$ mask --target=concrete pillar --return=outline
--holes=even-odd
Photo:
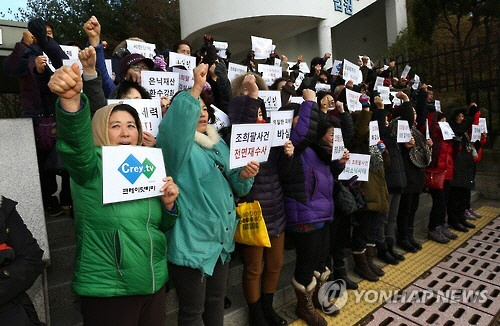
[[[397,37],[401,31],[407,28],[407,19],[406,4],[406,0],[385,0],[386,23],[387,29],[387,40],[389,45],[395,42]]]
[[[321,57],[326,53],[330,53],[333,54],[332,39],[332,31],[331,33],[332,25],[328,19],[320,21],[318,28],[318,41],[319,51],[318,56]],[[326,67],[331,66],[331,57],[326,64]]]

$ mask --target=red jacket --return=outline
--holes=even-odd
[[[446,171],[445,180],[451,180],[453,176],[454,171],[453,150],[453,145],[452,140],[444,140],[442,134],[440,127],[435,117],[435,112],[428,113],[429,127],[429,131],[431,138],[433,142],[432,153],[432,160],[428,168],[434,169],[438,169],[440,171]]]

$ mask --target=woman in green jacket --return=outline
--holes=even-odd
[[[228,274],[230,254],[234,249],[234,234],[238,221],[236,216],[234,196],[244,196],[249,192],[253,184],[253,177],[258,173],[259,163],[251,162],[241,169],[229,169],[229,148],[220,138],[214,127],[209,124],[209,98],[202,92],[207,75],[208,65],[202,64],[194,69],[194,84],[193,89],[177,94],[160,125],[156,145],[162,149],[168,174],[174,178],[179,186],[181,194],[178,199],[180,213],[176,224],[168,234],[168,260],[179,303],[178,325],[223,325],[224,300]]]
[[[141,124],[136,110],[127,105],[109,105],[97,110],[91,122],[88,98],[84,94],[80,95],[82,81],[77,64],[71,67],[62,67],[55,72],[49,83],[50,89],[60,97],[56,110],[58,125],[58,136],[57,149],[71,177],[71,186],[75,215],[75,237],[77,245],[75,269],[72,286],[73,291],[81,296],[82,313],[85,325],[164,325],[165,299],[164,287],[168,279],[166,260],[166,242],[164,234],[174,223],[176,216],[175,200],[178,194],[178,190],[171,177],[165,178],[165,184],[162,188],[163,196],[102,205],[103,187],[102,166],[102,146],[131,145],[142,145]]]

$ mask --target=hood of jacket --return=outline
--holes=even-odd
[[[95,113],[92,119],[92,130],[94,141],[94,146],[106,146],[110,145],[108,130],[109,120],[111,113],[115,106],[120,104],[111,104],[98,109]],[[141,124],[137,125],[138,133],[138,145],[141,145],[143,141],[143,133]]]

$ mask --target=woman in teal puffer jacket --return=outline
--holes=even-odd
[[[58,125],[58,139],[57,148],[63,162],[70,174],[75,216],[75,237],[77,245],[75,269],[72,287],[74,292],[81,296],[82,313],[85,325],[164,325],[165,299],[164,287],[168,279],[166,260],[166,241],[163,233],[174,224],[176,216],[175,200],[179,192],[171,177],[164,178],[163,196],[102,205],[103,186],[102,169],[102,146],[113,145],[140,145],[142,141],[141,125],[137,112],[128,105],[110,105],[97,110],[91,124],[89,102],[84,94],[80,95],[82,84],[78,66],[74,63],[72,67],[62,67],[55,72],[49,83],[50,89],[60,97],[56,109]]]

